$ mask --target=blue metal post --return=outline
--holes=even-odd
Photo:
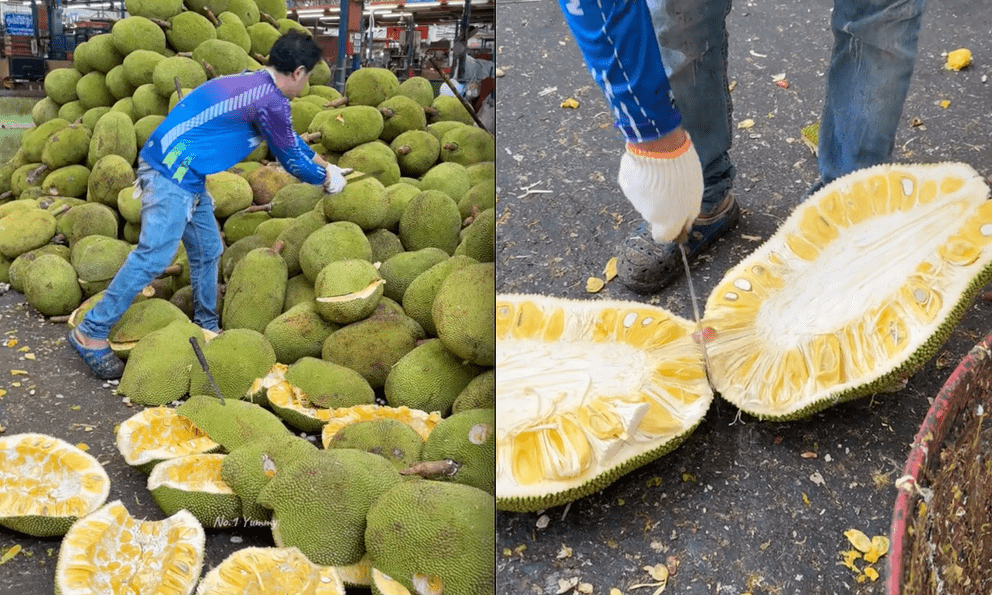
[[[339,20],[338,45],[336,65],[337,71],[337,75],[335,87],[340,93],[344,94],[344,87],[346,76],[347,45],[348,29],[348,12],[350,0],[340,0],[339,9]]]

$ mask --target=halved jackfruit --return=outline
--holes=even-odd
[[[692,339],[694,324],[657,307],[630,302],[570,300],[532,295],[498,295],[496,301],[496,337],[497,451],[496,484],[497,508],[516,511],[531,511],[562,504],[602,489],[620,476],[671,451],[682,442],[701,421],[712,400],[699,346]]]
[[[105,503],[110,489],[109,477],[100,463],[91,455],[60,439],[42,434],[24,433],[0,438],[0,526],[38,537],[62,535],[68,531],[73,522],[97,509]]]
[[[769,240],[727,273],[708,298],[702,324],[715,330],[715,338],[707,341],[710,375],[718,393],[745,412],[768,420],[801,418],[843,401],[876,393],[903,382],[942,346],[978,291],[992,279],[992,204],[988,199],[989,189],[977,172],[965,164],[945,163],[932,165],[883,165],[857,171],[828,185],[802,203]]]
[[[191,595],[200,575],[204,559],[205,534],[202,525],[188,512],[183,510],[161,521],[138,520],[131,516],[120,500],[112,502],[74,523],[62,541],[56,569],[55,595],[86,595],[94,593],[154,593],[158,595]]]
[[[371,404],[363,404],[350,407],[328,409],[329,415],[322,430],[322,444],[326,449],[334,435],[344,427],[355,423],[380,419],[394,419],[410,425],[422,438],[426,440],[431,431],[442,419],[439,413],[435,412],[428,413],[417,409],[411,409],[405,406],[394,407]]]
[[[149,474],[156,464],[162,461],[192,454],[212,453],[221,449],[220,445],[211,439],[188,419],[177,414],[173,408],[161,406],[144,409],[121,423],[116,435],[116,446],[127,464]]]
[[[279,593],[302,595],[345,595],[345,587],[335,567],[318,566],[309,561],[297,548],[270,548],[250,547],[235,552],[206,574],[196,591],[197,595],[265,595]]]

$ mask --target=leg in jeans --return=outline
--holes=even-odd
[[[141,228],[138,245],[130,254],[108,287],[103,297],[86,316],[78,328],[80,333],[92,339],[106,339],[112,326],[116,323],[131,304],[136,295],[168,266],[174,257],[187,222],[187,215],[192,205],[192,196],[156,172],[139,175],[143,187],[141,218]]]
[[[182,237],[190,267],[190,277],[194,306],[194,323],[207,330],[220,331],[217,308],[218,273],[220,256],[223,251],[223,245],[213,209],[213,202],[208,193],[205,191],[194,199],[192,217]]]
[[[917,40],[926,0],[836,0],[831,23],[835,40],[827,78],[826,95],[819,140],[818,161],[822,185],[855,170],[890,161],[893,153],[895,135],[907,93],[917,53]]]
[[[690,135],[703,167],[704,189],[701,213],[705,215],[714,212],[731,188],[735,174],[735,169],[728,156],[732,138],[732,106],[727,77],[728,42],[726,20],[731,8],[731,0],[647,0],[660,47],[661,55],[676,104],[682,115],[682,125]]]

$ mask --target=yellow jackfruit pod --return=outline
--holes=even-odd
[[[702,351],[692,338],[695,325],[660,308],[632,302],[571,300],[533,295],[498,295],[496,302],[497,336],[496,348],[497,460],[496,489],[498,509],[521,511],[537,510],[568,502],[601,489],[621,475],[672,450],[685,439],[703,417],[713,397],[702,364]]]

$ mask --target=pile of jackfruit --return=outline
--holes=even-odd
[[[219,275],[220,334],[206,332],[194,324],[188,260],[181,244],[171,266],[139,295],[110,333],[111,347],[127,362],[117,392],[152,411],[182,400],[189,411],[211,406],[229,424],[219,429],[193,415],[191,430],[213,439],[214,447],[199,456],[232,457],[241,447],[254,449],[239,472],[228,470],[225,478],[247,476],[249,503],[235,486],[208,490],[233,494],[222,514],[196,509],[204,526],[221,519],[272,523],[275,544],[301,550],[315,565],[343,567],[362,563],[354,576],[342,570],[346,584],[370,584],[373,570],[413,592],[490,592],[494,578],[489,558],[494,500],[495,314],[495,142],[457,98],[437,95],[430,81],[416,76],[400,82],[390,70],[364,67],[347,76],[343,95],[330,86],[331,69],[321,60],[300,97],[291,100],[292,127],[326,160],[354,171],[344,192],[334,195],[296,179],[275,162],[264,142],[235,168],[206,177],[225,244]],[[289,18],[283,0],[128,0],[128,16],[75,48],[73,66],[50,71],[17,154],[0,168],[0,277],[42,314],[75,327],[98,300],[139,239],[141,203],[135,192],[137,153],[179,99],[213,77],[262,68],[274,40],[291,29],[307,30]],[[166,511],[197,507],[202,472],[222,469],[217,459],[187,460],[168,477],[188,479],[178,485],[159,470],[152,493]],[[410,526],[397,536],[395,511],[409,511],[414,501],[438,526]],[[323,450],[287,429],[323,434]],[[172,430],[160,436],[156,448],[176,453]],[[369,543],[375,506],[381,507],[379,536]],[[212,377],[199,365],[191,339],[201,348]],[[438,435],[427,449],[434,428],[458,427]],[[8,459],[12,478],[24,459]],[[137,466],[150,473],[160,459]],[[253,412],[242,422],[238,416],[244,405]],[[259,475],[273,484],[263,495]],[[10,511],[0,510],[0,525],[10,519]],[[409,492],[385,498],[403,484]],[[122,444],[122,453],[141,448]]]

